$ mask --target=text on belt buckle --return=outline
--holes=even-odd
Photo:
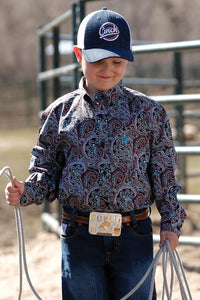
[[[89,222],[89,233],[94,235],[113,236],[120,236],[121,232],[122,216],[121,214],[117,213],[106,213],[96,212],[92,212],[90,213]]]

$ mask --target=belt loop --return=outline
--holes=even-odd
[[[149,215],[148,216],[152,215],[151,214],[151,207],[148,208],[149,211]]]
[[[75,217],[77,213],[77,209],[75,208],[71,211],[70,218],[70,226],[75,227],[76,226],[75,223]]]
[[[132,221],[132,225],[135,227],[137,224],[136,216],[135,215],[134,211],[131,211],[130,213]]]

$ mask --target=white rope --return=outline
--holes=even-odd
[[[175,270],[179,283],[182,300],[192,300],[192,298],[186,278],[180,257],[176,249],[172,252],[168,239],[164,246],[158,250],[151,264],[141,280],[139,282],[131,291],[119,300],[126,300],[141,286],[152,271],[152,276],[150,288],[149,299],[147,300],[152,300],[155,280],[156,267],[157,267],[160,256],[163,254],[162,261],[163,274],[162,299],[163,300],[166,292],[167,300],[172,300],[172,295],[174,276],[174,270]],[[19,253],[19,289],[18,300],[22,299],[21,298],[22,290],[22,259],[23,257],[24,268],[27,280],[32,291],[39,300],[43,299],[38,295],[33,286],[29,276],[26,259],[26,254],[24,236],[24,230],[22,214],[19,204],[13,208],[15,208],[15,214],[17,233]],[[0,172],[0,178],[4,173],[8,178],[14,188],[14,184],[13,175],[10,167],[6,166]],[[170,261],[171,273],[170,288],[169,288],[166,275],[167,273],[167,265],[168,260]],[[168,252],[165,251],[168,249]]]
[[[20,206],[18,205],[14,207],[15,212],[16,226],[18,243],[19,257],[19,287],[18,300],[22,299],[21,298],[22,292],[22,261],[24,265],[24,269],[26,276],[27,280],[32,291],[36,297],[40,300],[42,300],[42,299],[35,290],[32,284],[28,271],[27,263],[26,258],[25,239],[24,238],[24,230],[22,212]],[[7,166],[0,170],[0,179],[3,174],[7,176],[11,183],[14,188],[14,183],[12,171],[10,167]]]
[[[181,260],[178,253],[176,249],[172,252],[168,239],[166,242],[164,246],[158,250],[151,264],[147,270],[143,277],[135,287],[127,294],[122,298],[119,300],[124,300],[128,299],[131,295],[135,293],[137,289],[141,286],[149,275],[152,270],[152,277],[151,281],[149,297],[148,300],[152,300],[155,280],[155,274],[159,259],[162,253],[163,256],[162,259],[163,278],[163,282],[161,299],[163,300],[166,292],[166,294],[167,300],[172,300],[172,295],[174,276],[174,269],[175,271],[178,279],[182,300],[192,300],[192,298],[186,278]],[[166,275],[167,271],[168,259],[170,263],[171,273],[170,287],[169,288]],[[168,252],[165,251],[168,249]]]

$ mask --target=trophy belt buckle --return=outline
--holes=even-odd
[[[94,212],[90,212],[89,221],[89,233],[93,235],[110,236],[120,236],[121,232],[122,222],[122,215],[119,213],[108,213]]]

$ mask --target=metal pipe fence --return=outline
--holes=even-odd
[[[174,91],[175,95],[157,96],[152,96],[153,99],[163,104],[171,104],[176,105],[176,120],[180,146],[176,147],[177,154],[184,157],[187,155],[200,155],[200,146],[184,146],[184,139],[182,131],[181,133],[184,124],[183,111],[183,105],[190,103],[196,104],[200,102],[200,94],[190,94],[184,95],[182,94],[184,86],[195,86],[200,87],[200,80],[190,81],[184,81],[182,73],[182,53],[192,51],[200,51],[200,40],[196,40],[194,41],[187,41],[167,43],[156,43],[150,44],[134,45],[133,50],[134,55],[138,55],[148,53],[156,53],[171,52],[174,56],[174,62],[173,66],[174,70],[174,78],[125,78],[124,82],[128,84],[157,85],[170,86],[174,87]],[[73,43],[75,43],[78,27],[84,16],[85,10],[85,2],[90,0],[82,0],[73,4],[71,9],[60,16],[48,24],[38,29],[37,33],[39,40],[39,70],[37,79],[38,81],[40,92],[40,106],[41,110],[45,110],[47,103],[47,86],[46,84],[48,80],[53,80],[54,86],[54,95],[58,95],[60,86],[60,82],[65,78],[72,79],[73,89],[77,88],[78,84],[78,75],[77,71],[79,67],[73,55],[73,63],[66,66],[59,66],[60,61],[58,55],[59,57],[58,45],[61,38],[65,39],[69,39],[70,35],[59,34],[59,27],[71,18],[72,24],[72,37]],[[50,39],[52,37],[54,46],[53,69],[47,70],[45,47],[46,39]],[[43,210],[42,218],[48,228],[53,228],[55,232],[59,233],[59,222],[52,222],[49,205],[45,204]],[[200,203],[200,195],[192,195],[182,194],[178,196],[179,201],[185,203]],[[186,237],[181,237],[180,242],[200,245],[200,238]],[[185,164],[183,159],[183,173],[185,177]],[[157,237],[154,235],[154,241],[157,241]],[[69,74],[74,76],[73,77],[67,76]]]
[[[75,63],[73,64],[72,64],[57,68],[41,72],[42,73],[39,73],[37,78],[39,82],[46,81],[51,79],[60,77],[66,75],[70,73],[78,67],[79,67],[79,65]]]
[[[178,194],[177,197],[179,201],[179,202],[184,203],[200,203],[200,195],[188,194]]]
[[[198,41],[190,41],[180,42],[168,43],[158,44],[138,45],[134,46],[133,54],[137,54],[151,53],[162,52],[174,52],[195,51],[200,50],[200,40],[196,40]],[[136,79],[138,84],[143,84],[172,85],[176,85],[177,83],[177,79],[175,78],[164,79],[156,78],[134,78]],[[50,31],[57,22],[56,23],[52,22],[47,25],[46,24],[47,28],[42,28],[38,29],[38,33],[39,37],[44,37],[45,33]],[[68,75],[69,71],[59,73],[57,69],[56,70],[52,69],[51,72],[51,78],[61,76]],[[44,72],[39,72],[38,77],[38,81],[42,81],[51,79],[47,76],[49,75],[42,74]],[[124,82],[130,83],[135,79],[126,78]],[[189,86],[192,86],[192,81],[188,82]],[[200,81],[194,81],[196,86],[198,82],[198,86]],[[76,64],[76,67],[78,67],[78,64]]]
[[[158,53],[165,52],[176,52],[181,53],[179,52],[198,51],[200,48],[200,40],[194,40],[192,41],[182,41],[178,42],[160,43],[156,43],[144,45],[138,45],[134,46],[133,53],[135,54],[154,53],[160,52]]]
[[[152,98],[162,104],[178,104],[195,103],[200,103],[200,94],[183,94],[179,95],[174,95],[156,96],[151,96]]]
[[[182,155],[200,155],[200,146],[177,146],[176,149],[177,154]]]
[[[37,32],[38,36],[41,37],[46,36],[46,34],[50,32],[54,28],[59,27],[68,20],[71,19],[72,15],[72,11],[71,9],[67,11],[66,12],[55,19],[51,22],[44,26],[38,29]]]

